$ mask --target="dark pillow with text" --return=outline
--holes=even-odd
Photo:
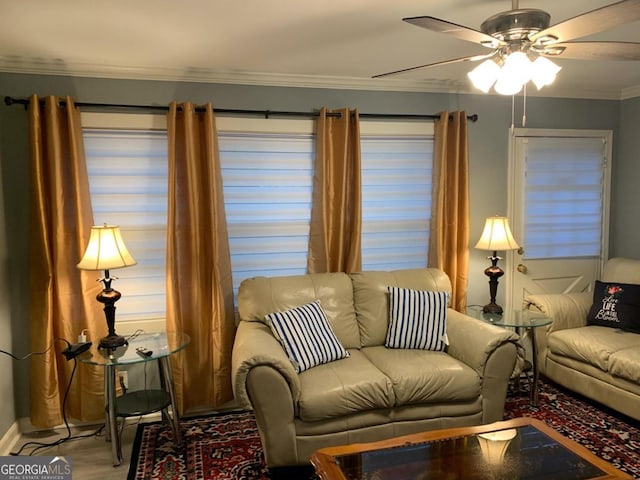
[[[609,282],[596,281],[593,296],[593,303],[587,317],[587,324],[618,328],[636,333],[640,333],[640,285]]]

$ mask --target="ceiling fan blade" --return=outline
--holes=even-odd
[[[403,21],[435,32],[452,35],[460,39],[476,43],[489,48],[495,48],[506,43],[489,35],[473,29],[430,16],[422,16],[418,17],[413,17],[403,18]]]
[[[439,66],[456,63],[470,61],[477,61],[489,58],[494,56],[496,52],[492,52],[492,53],[484,55],[480,55],[464,57],[434,63],[421,65],[398,70],[375,75],[371,78],[377,78],[384,77],[416,70],[430,67]]]
[[[543,55],[550,57],[558,57],[564,59],[594,60],[629,61],[640,61],[640,43],[624,42],[568,42],[564,43],[555,43],[549,46],[547,50],[543,51]]]
[[[613,28],[613,27],[640,20],[640,0],[624,0],[613,4],[590,11],[559,23],[530,36],[530,40],[535,43],[538,41],[545,43],[563,42]]]

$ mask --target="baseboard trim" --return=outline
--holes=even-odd
[[[8,456],[13,449],[19,440],[21,435],[20,430],[20,421],[16,420],[10,427],[6,432],[0,439],[0,456]]]
[[[66,436],[66,427],[64,424],[48,429],[41,429],[32,425],[28,417],[21,417],[14,422],[4,435],[0,439],[0,456],[8,456],[16,447],[23,435],[30,434],[37,432],[52,431],[63,431]],[[139,417],[130,417],[124,418],[125,424],[130,424],[154,422],[162,420],[161,412],[155,412],[150,414],[144,415],[139,420]],[[100,426],[103,422],[90,421],[86,422],[69,422],[69,428],[92,426]]]

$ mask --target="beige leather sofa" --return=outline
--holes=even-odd
[[[513,333],[449,309],[447,313],[447,331],[449,346],[445,352],[385,348],[384,343],[388,322],[388,286],[425,290],[451,291],[450,281],[443,272],[432,268],[386,272],[334,273],[272,278],[258,277],[244,281],[239,288],[239,323],[233,351],[232,372],[236,400],[244,407],[254,409],[267,463],[270,468],[306,464],[313,451],[326,446],[372,441],[426,430],[487,423],[502,420],[508,381],[516,363],[518,337]],[[348,358],[317,366],[298,374],[264,320],[265,315],[306,304],[318,298],[338,338],[350,354]]]
[[[593,292],[582,293],[530,295],[525,300],[525,307],[543,313],[553,319],[553,323],[547,327],[537,329],[536,336],[538,351],[538,366],[542,374],[559,384],[636,419],[640,420],[640,335],[612,328],[592,325],[587,326],[587,315],[593,302]],[[630,284],[640,284],[640,260],[613,258],[606,263],[601,278],[602,282],[614,282]]]

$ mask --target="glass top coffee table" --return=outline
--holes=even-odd
[[[577,443],[563,436],[539,420],[525,417],[481,426],[456,428],[420,433],[377,442],[325,448],[314,453],[310,459],[319,477],[324,480],[401,480],[427,479],[450,480],[464,479],[561,480],[613,479],[632,478],[599,458]]]

